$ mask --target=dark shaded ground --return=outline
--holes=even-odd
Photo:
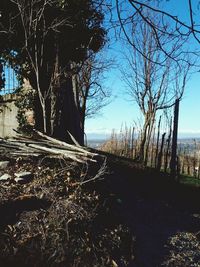
[[[113,172],[109,179],[110,183],[107,190],[112,192],[120,199],[121,207],[119,211],[123,218],[125,224],[127,224],[133,232],[136,239],[134,255],[135,257],[129,266],[132,267],[180,266],[185,267],[200,266],[200,189],[193,187],[174,183],[169,176],[162,174],[150,169],[144,169],[141,165],[134,163],[130,160],[108,155],[110,168]]]
[[[146,169],[141,165],[130,160],[106,154],[107,158],[107,172],[101,180],[88,183],[78,191],[74,190],[75,177],[78,174],[73,174],[71,179],[67,185],[68,189],[66,191],[66,173],[54,179],[54,173],[48,170],[34,169],[35,172],[39,170],[36,182],[22,187],[15,185],[11,191],[6,189],[2,194],[6,198],[0,202],[0,227],[2,231],[9,225],[20,232],[20,236],[16,238],[18,232],[6,231],[10,235],[8,239],[4,238],[1,247],[5,248],[5,242],[15,241],[18,245],[22,243],[20,253],[9,251],[13,257],[10,266],[62,266],[68,267],[81,266],[140,267],[178,266],[186,267],[200,266],[200,189],[176,184],[167,176],[150,169]],[[54,252],[59,245],[63,235],[58,234],[56,243],[52,231],[45,228],[44,238],[48,234],[52,239],[46,243],[41,243],[37,248],[34,242],[38,237],[39,230],[26,241],[31,231],[31,226],[35,226],[35,230],[42,223],[51,224],[54,228],[56,220],[61,221],[62,217],[75,222],[70,225],[73,235],[70,245],[68,241],[63,240],[70,252],[70,257],[77,257],[77,261],[68,261],[64,260],[56,263]],[[43,244],[43,250],[51,248],[48,257],[49,262],[45,261],[33,264],[34,258],[43,253],[40,248]],[[29,260],[26,264],[16,265],[15,261],[18,254],[20,259],[32,256],[31,265]],[[0,266],[6,267],[8,262],[4,256],[4,263],[0,262]],[[80,246],[82,250],[74,254],[74,250]],[[19,199],[19,192],[27,195]],[[32,255],[29,251],[35,251]],[[70,215],[73,210],[74,216]],[[95,259],[98,264],[94,265]],[[54,224],[50,219],[53,218]],[[81,215],[76,217],[77,213]],[[58,207],[60,210],[58,215]],[[60,223],[56,227],[60,227]],[[2,249],[0,255],[2,256]]]

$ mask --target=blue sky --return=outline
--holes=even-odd
[[[127,124],[127,126],[132,126],[136,121],[138,125],[141,120],[141,116],[138,110],[137,106],[134,102],[130,100],[126,93],[125,85],[122,81],[120,72],[116,69],[113,69],[108,72],[106,76],[106,83],[109,88],[110,86],[113,96],[113,101],[101,111],[101,115],[90,119],[86,119],[86,133],[90,139],[90,137],[104,137],[105,135],[109,136],[113,128],[114,129],[119,130],[122,124]],[[200,114],[200,72],[196,72],[191,75],[189,80],[187,83],[185,93],[182,101],[180,106],[179,129],[179,137],[200,137],[200,122],[199,118]],[[175,1],[176,0],[171,0],[165,3],[165,8],[171,12],[178,15],[187,22],[188,17],[187,8],[187,0]],[[115,58],[120,58],[119,54],[120,46],[114,43],[110,45],[111,49],[109,50],[111,55]],[[192,46],[194,47],[198,44],[193,40]],[[198,1],[192,1],[196,3]],[[121,62],[116,62],[119,64]]]

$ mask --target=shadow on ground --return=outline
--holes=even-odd
[[[199,237],[200,225],[200,189],[184,185],[180,185],[172,181],[168,175],[157,173],[155,170],[142,168],[144,167],[130,160],[106,154],[108,158],[108,164],[110,172],[106,181],[102,181],[98,188],[104,194],[104,198],[111,202],[116,201],[116,210],[123,223],[130,227],[136,239],[134,250],[134,260],[130,263],[129,267],[139,267],[180,266],[185,267],[200,266],[200,241]],[[178,246],[182,248],[181,251],[176,251],[176,248],[170,247],[169,242],[172,237],[176,237]],[[192,233],[197,239],[196,251],[192,246],[189,233]],[[180,240],[179,233],[188,236],[187,240]]]

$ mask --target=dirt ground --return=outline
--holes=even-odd
[[[73,267],[77,266],[142,267],[176,266],[187,267],[200,266],[200,189],[175,184],[166,176],[149,169],[145,169],[140,165],[132,161],[113,156],[107,154],[107,164],[103,174],[100,178],[80,186],[80,182],[92,179],[101,167],[102,162],[97,166],[75,166],[68,162],[57,162],[45,159],[10,160],[7,170],[0,170],[1,174],[8,173],[12,176],[8,181],[0,181],[0,266],[66,266]],[[34,175],[32,180],[21,184],[14,181],[14,174],[20,171],[29,171]]]

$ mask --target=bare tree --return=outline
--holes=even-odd
[[[194,55],[199,57],[199,51],[198,46],[200,43],[200,35],[199,18],[197,17],[199,6],[200,1],[185,0],[183,4],[188,7],[186,12],[185,17],[187,17],[186,21],[178,15],[177,16],[178,10],[168,11],[167,7],[170,7],[170,1],[160,0],[162,1],[156,0],[149,1],[145,0],[128,0],[122,1],[116,0],[116,5],[117,15],[119,19],[119,23],[122,31],[126,39],[133,48],[139,53],[144,56],[143,52],[141,48],[136,41],[130,34],[128,27],[131,24],[136,23],[139,21],[143,21],[151,30],[154,34],[157,46],[160,50],[162,57],[160,57],[160,61],[154,63],[162,65],[166,58],[172,58],[180,64],[185,60],[183,56],[186,54],[190,53],[190,56]],[[196,41],[197,47],[194,48],[194,42],[193,45],[193,49],[187,47],[187,43],[194,40]],[[160,18],[159,25],[155,19],[155,18]],[[166,42],[163,42],[163,34],[165,37]],[[153,15],[148,16],[149,12]],[[181,51],[180,48],[184,48]],[[169,37],[170,43],[168,40]]]
[[[104,81],[105,77],[104,76],[105,72],[113,65],[113,60],[107,60],[104,52],[101,52],[100,55],[95,55],[94,53],[90,53],[85,61],[75,66],[79,69],[73,76],[73,86],[76,91],[77,105],[79,109],[80,116],[81,122],[81,129],[84,134],[85,132],[85,119],[93,117],[98,114],[103,107],[109,103],[109,98],[111,94],[110,89],[105,86]]]
[[[128,91],[137,104],[144,117],[144,121],[141,138],[139,157],[141,161],[145,161],[145,146],[147,151],[148,149],[157,113],[173,106],[176,99],[181,99],[183,94],[190,65],[186,60],[185,64],[180,67],[172,57],[165,58],[162,65],[158,64],[162,55],[160,51],[160,47],[157,46],[157,40],[154,32],[150,26],[142,21],[139,21],[142,23],[135,25],[134,23],[130,29],[130,35],[137,41],[137,45],[142,53],[139,52],[131,46],[128,46],[128,53],[126,53],[125,58],[127,64],[126,68],[122,69],[123,78],[128,87]],[[160,41],[165,42],[165,36],[160,35]],[[151,14],[147,15],[151,17]]]

